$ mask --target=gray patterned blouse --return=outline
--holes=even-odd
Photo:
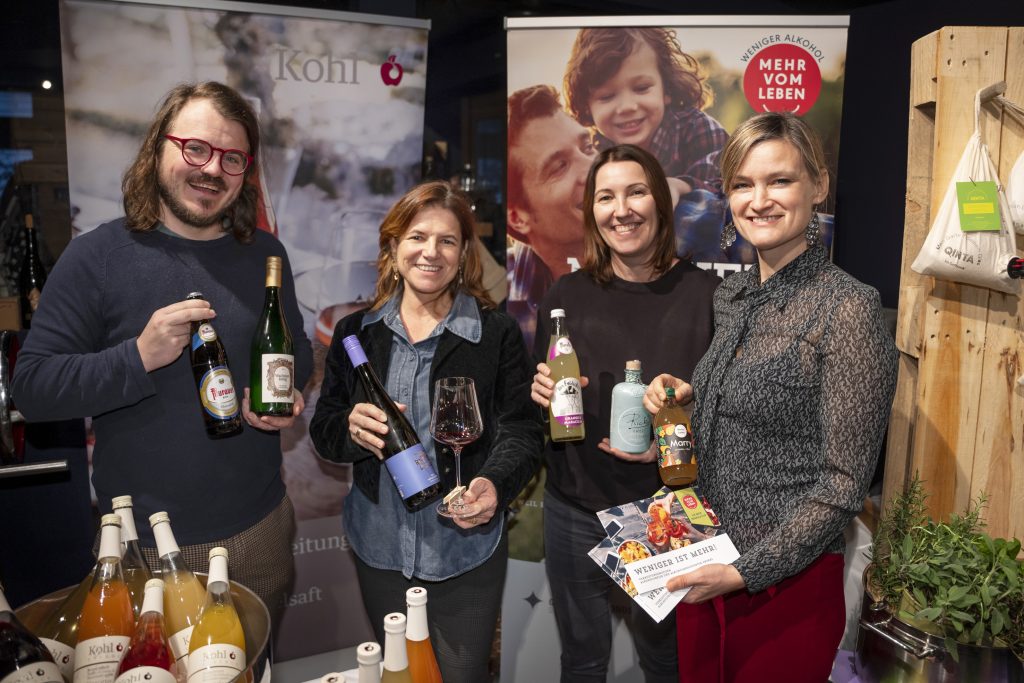
[[[715,334],[711,347],[695,369],[693,383],[696,402],[694,421],[700,485],[741,555],[734,564],[753,594],[803,570],[824,552],[844,552],[843,529],[860,510],[875,467],[895,390],[898,351],[882,319],[878,293],[827,261],[823,247],[810,248],[762,284],[758,267],[726,278],[714,296]]]

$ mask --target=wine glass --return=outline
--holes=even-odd
[[[462,490],[460,464],[460,457],[463,447],[479,438],[483,430],[482,420],[473,379],[465,377],[451,377],[438,379],[435,384],[435,397],[430,425],[430,431],[435,440],[451,447],[454,453],[456,470],[456,487],[437,507],[437,513],[442,516],[450,517],[462,507]]]

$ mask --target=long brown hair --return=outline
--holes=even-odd
[[[593,213],[597,172],[605,165],[612,162],[636,162],[642,167],[655,204],[658,226],[655,242],[655,250],[648,264],[657,276],[671,268],[675,255],[674,213],[671,195],[667,180],[661,165],[655,157],[636,145],[623,144],[614,146],[602,151],[593,163],[587,175],[583,198],[584,234],[584,250],[581,268],[602,285],[610,282],[613,276],[611,249],[602,238]]]
[[[459,224],[462,242],[461,278],[457,277],[448,285],[448,291],[453,298],[460,289],[475,298],[482,308],[493,309],[496,305],[482,284],[483,267],[479,257],[474,217],[468,202],[462,194],[445,181],[430,181],[415,186],[396,202],[382,221],[379,232],[379,253],[377,261],[378,276],[374,296],[370,303],[370,310],[377,310],[393,297],[399,290],[400,278],[396,278],[397,268],[392,243],[400,240],[419,213],[427,208],[442,208],[451,212]]]
[[[231,88],[218,82],[210,81],[196,84],[180,84],[169,92],[152,122],[135,159],[125,172],[122,179],[123,204],[126,217],[126,225],[131,231],[142,232],[153,230],[161,219],[161,203],[158,183],[160,156],[164,145],[169,143],[164,136],[184,106],[194,99],[208,99],[219,114],[228,120],[238,122],[244,128],[253,161],[245,171],[243,184],[237,200],[227,209],[224,229],[231,231],[239,242],[249,243],[256,226],[258,190],[252,179],[257,167],[260,137],[258,119],[252,108],[241,95]]]
[[[617,73],[623,61],[645,43],[654,51],[665,94],[670,98],[670,106],[677,111],[691,106],[702,110],[712,103],[713,95],[698,60],[682,50],[674,30],[661,28],[584,28],[579,31],[573,45],[563,81],[563,90],[568,111],[583,126],[595,126],[589,104],[591,93]]]

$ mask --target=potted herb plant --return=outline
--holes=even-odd
[[[961,515],[952,514],[948,522],[936,522],[928,517],[922,483],[916,475],[906,491],[894,499],[874,536],[869,569],[865,572],[866,600],[857,654],[858,671],[865,681],[935,680],[1024,681],[1024,563],[1019,558],[1021,541],[993,538],[983,531],[984,494]]]

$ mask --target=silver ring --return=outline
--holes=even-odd
[[[361,427],[357,427],[355,431],[354,436],[355,438],[359,438],[362,432],[363,431]]]

